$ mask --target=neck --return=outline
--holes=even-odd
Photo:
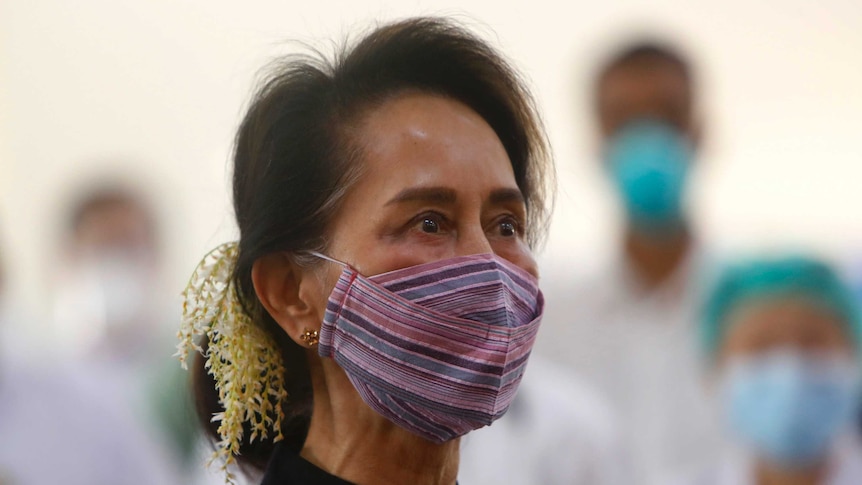
[[[624,246],[624,252],[627,262],[641,281],[645,284],[648,289],[655,289],[668,280],[682,263],[690,248],[692,243],[691,235],[686,225],[666,234],[657,235],[649,234],[628,225],[626,232]]]
[[[409,483],[413,485],[452,485],[456,482],[459,457],[459,439],[437,445],[401,428],[382,417],[364,403],[342,370],[332,360],[313,358],[311,364],[312,383],[314,390],[314,407],[307,439],[300,454],[305,459],[331,474],[358,485],[367,485],[379,483]]]
[[[761,462],[756,466],[756,481],[757,485],[818,485],[824,483],[824,479],[826,475],[826,466],[822,463],[814,466],[801,469],[788,469],[774,466]]]

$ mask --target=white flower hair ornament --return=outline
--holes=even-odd
[[[226,483],[233,483],[234,478],[228,469],[239,453],[244,431],[243,424],[249,422],[251,430],[250,442],[267,438],[273,433],[275,442],[282,439],[281,425],[284,417],[281,405],[287,398],[284,382],[284,369],[279,349],[268,332],[253,321],[243,308],[231,277],[236,264],[238,243],[224,243],[206,255],[196,268],[183,294],[183,314],[176,356],[180,358],[182,367],[186,370],[190,350],[199,351],[205,358],[205,369],[214,378],[219,400],[225,411],[213,415],[212,422],[219,422],[218,433],[220,438],[209,464],[219,460],[226,475]],[[201,344],[205,337],[209,343],[205,351]]]

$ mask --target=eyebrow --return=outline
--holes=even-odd
[[[385,204],[386,206],[394,204],[419,202],[426,203],[433,203],[450,205],[456,202],[457,196],[454,190],[443,187],[429,187],[427,188],[411,188],[405,189],[397,194]],[[493,205],[509,204],[510,203],[525,204],[525,199],[521,191],[515,188],[500,188],[492,191],[487,201]]]
[[[526,202],[522,193],[519,189],[513,188],[503,188],[492,191],[489,197],[489,202],[496,205],[512,203],[525,204]]]
[[[397,194],[385,204],[386,206],[399,203],[420,202],[428,203],[449,204],[455,203],[457,197],[454,190],[442,187],[430,187],[426,188],[411,188],[405,189]]]
[[[397,194],[385,204],[386,206],[394,204],[415,202],[445,204],[453,204],[457,201],[457,196],[454,190],[442,187],[430,187],[426,188],[411,188],[405,189]],[[488,202],[494,205],[508,204],[510,203],[525,204],[525,199],[521,191],[515,188],[500,188],[492,191],[488,198]]]

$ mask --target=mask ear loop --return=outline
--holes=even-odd
[[[308,250],[307,253],[311,255],[339,265],[350,272],[350,283],[352,284],[353,282],[359,274],[357,270],[348,264],[328,256],[316,251]]]
[[[311,250],[305,251],[306,253],[324,260],[335,263],[341,266],[350,268],[348,264],[330,257],[319,252]]]
[[[351,266],[343,262],[338,260],[316,251],[311,250],[306,251],[306,253],[319,258],[339,265],[343,267],[349,274],[349,281],[348,286],[352,286],[353,282],[357,277],[359,273]],[[319,341],[319,336],[315,339],[315,346]],[[326,331],[322,328],[319,335]],[[339,308],[339,315],[341,310]]]

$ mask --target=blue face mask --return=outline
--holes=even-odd
[[[860,374],[854,359],[838,355],[801,353],[790,351],[778,351],[732,361],[728,364],[723,381],[723,397],[729,423],[738,438],[760,458],[783,467],[802,468],[815,464],[825,457],[837,437],[851,426],[858,407]]]
[[[626,125],[609,139],[605,148],[604,157],[615,184],[622,197],[628,220],[637,227],[648,232],[672,229],[682,222],[682,201],[688,173],[693,154],[693,147],[683,135],[668,124],[651,120],[639,120]]]

